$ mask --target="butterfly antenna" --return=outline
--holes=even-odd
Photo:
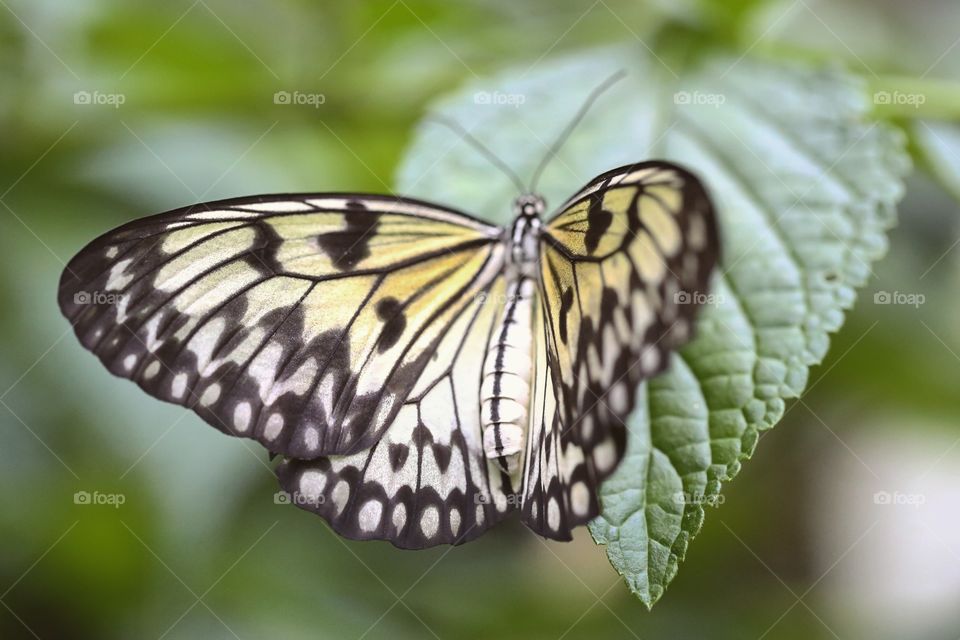
[[[581,121],[595,102],[603,93],[626,75],[626,70],[619,70],[599,84],[588,96],[578,111],[551,146],[534,173],[530,188],[526,193],[534,193],[540,177],[548,164],[554,158],[575,128]]]
[[[524,183],[512,169],[501,159],[472,135],[466,128],[453,120],[437,114],[428,114],[427,119],[447,127],[458,134],[478,151],[492,164],[501,170],[514,184],[520,193],[526,193]]]

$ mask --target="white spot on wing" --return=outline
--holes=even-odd
[[[206,388],[202,394],[200,399],[200,403],[205,406],[209,406],[215,403],[219,399],[221,391],[221,385],[218,383],[214,383]]]
[[[116,263],[112,266],[106,283],[105,288],[109,290],[115,290],[124,288],[133,280],[133,274],[126,274],[126,268],[132,263],[132,258],[128,258]]]
[[[319,444],[319,432],[317,428],[312,426],[306,427],[303,432],[303,436],[304,446],[311,451],[315,450]]]
[[[589,504],[590,500],[589,491],[585,483],[581,481],[577,481],[572,487],[570,493],[571,507],[575,514],[582,517],[586,515],[589,509]]]
[[[279,435],[284,425],[284,419],[282,415],[278,413],[273,413],[267,420],[264,430],[264,437],[269,440],[275,440]]]
[[[249,402],[244,401],[237,404],[235,408],[233,417],[234,427],[238,432],[245,432],[249,427],[252,414],[252,408]]]
[[[336,486],[335,486],[331,496],[335,506],[337,515],[341,513],[349,498],[350,492],[350,486],[346,481],[340,480]]]
[[[461,518],[460,513],[458,509],[454,507],[450,509],[449,518],[451,532],[455,535],[458,535],[461,523]]]
[[[549,528],[554,531],[558,531],[560,524],[560,515],[559,506],[555,497],[551,497],[547,506],[547,523]]]
[[[592,413],[586,415],[581,419],[580,426],[581,433],[585,441],[591,441],[595,425],[594,420],[594,416]]]
[[[383,507],[379,500],[371,499],[366,502],[359,511],[358,522],[361,530],[367,532],[371,532],[375,530],[379,527],[381,519]]]
[[[143,375],[143,379],[148,380],[153,378],[159,373],[160,367],[160,362],[155,360],[148,365],[145,369]]]
[[[624,417],[629,408],[629,396],[626,383],[618,382],[611,390],[608,395],[610,407],[616,413]]]
[[[178,399],[182,399],[185,394],[188,377],[186,373],[181,372],[174,377],[171,386],[171,393],[174,398]]]
[[[641,367],[643,371],[648,373],[656,370],[660,363],[660,354],[657,348],[652,346],[645,348],[641,356]]]
[[[150,352],[154,352],[160,346],[160,342],[158,338],[158,333],[161,317],[159,314],[154,314],[149,321],[145,324],[146,334],[145,343],[146,347]]]
[[[616,462],[616,452],[614,443],[612,439],[608,439],[593,449],[593,455],[594,461],[599,471],[604,474],[612,470]]]
[[[435,536],[439,528],[439,513],[437,509],[434,505],[430,505],[422,512],[420,526],[425,537],[430,538]]]
[[[321,472],[314,470],[307,470],[302,473],[300,477],[299,484],[300,498],[312,504],[319,502],[323,493],[327,480],[326,476]]]

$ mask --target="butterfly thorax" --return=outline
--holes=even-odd
[[[544,210],[544,201],[542,197],[534,194],[519,196],[514,202],[514,212],[516,217],[511,229],[509,240],[510,248],[510,271],[527,276],[533,276],[539,257],[538,243],[542,227],[542,222],[540,218]]]

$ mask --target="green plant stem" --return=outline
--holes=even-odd
[[[943,80],[903,76],[882,76],[867,79],[875,115],[882,118],[960,120],[960,83]]]

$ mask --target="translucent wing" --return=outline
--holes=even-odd
[[[310,461],[284,460],[278,468],[281,485],[297,505],[322,515],[339,534],[356,539],[385,539],[402,548],[421,548],[443,543],[459,543],[475,538],[516,506],[510,481],[495,462],[483,456],[479,395],[483,362],[500,316],[505,287],[502,277],[492,287],[469,300],[463,300],[454,312],[456,317],[418,383],[383,436],[370,450],[346,456],[332,456]]]
[[[394,420],[465,301],[490,287],[502,270],[503,254],[499,229],[435,205],[391,197],[343,194],[263,196],[197,205],[133,222],[94,240],[69,263],[60,282],[59,303],[83,345],[95,353],[113,374],[131,379],[153,396],[192,408],[209,423],[229,434],[255,439],[274,452],[301,458],[353,453],[371,447]]]
[[[592,519],[599,511],[596,491],[601,481],[613,472],[623,455],[626,443],[625,420],[634,407],[637,385],[665,368],[669,352],[690,338],[693,315],[706,294],[709,278],[718,258],[718,239],[712,206],[701,183],[685,169],[663,162],[646,162],[609,171],[590,182],[564,205],[542,233],[540,270],[546,338],[538,358],[536,399],[531,421],[523,511],[525,522],[541,534],[568,540],[571,528]],[[552,385],[543,378],[549,372]]]

